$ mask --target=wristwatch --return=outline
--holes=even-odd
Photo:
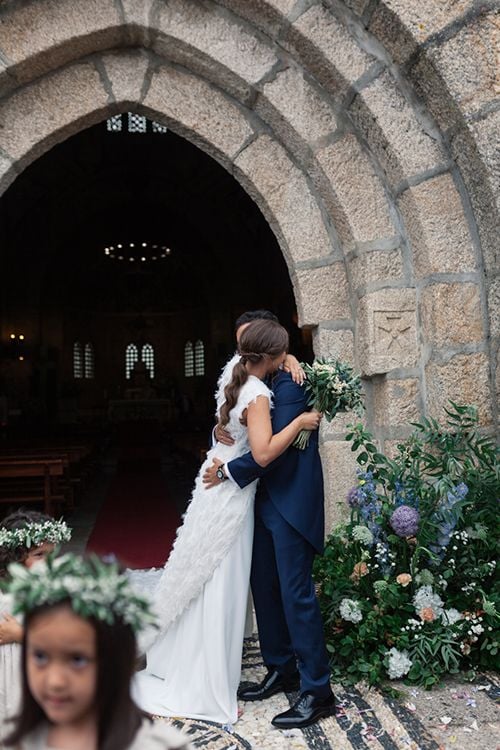
[[[224,470],[224,463],[217,468],[216,473],[217,478],[221,481],[223,481],[227,479],[227,477]]]

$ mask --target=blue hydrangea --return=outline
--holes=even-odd
[[[405,505],[418,509],[418,496],[416,496],[415,491],[411,488],[406,487],[400,480],[396,480],[394,484],[394,502],[396,506]]]
[[[367,472],[358,471],[358,484],[349,490],[347,497],[347,501],[350,507],[354,509],[358,509],[360,514],[365,521],[379,515],[381,506],[376,490],[376,485],[373,479],[373,473],[369,471]]]
[[[432,560],[433,564],[438,564],[444,557],[451,538],[459,519],[459,510],[455,507],[459,501],[463,500],[467,496],[469,489],[465,482],[461,482],[446,493],[446,497],[441,500],[437,510],[433,515],[431,519],[437,528],[436,541],[429,545],[429,549],[433,552],[437,559]]]

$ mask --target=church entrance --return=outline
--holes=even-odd
[[[131,506],[131,525],[148,516],[148,503],[144,493],[145,474],[163,475],[171,503],[182,513],[213,424],[214,392],[219,370],[234,349],[233,320],[246,309],[265,308],[273,310],[291,333],[291,350],[301,359],[312,355],[310,332],[298,330],[293,291],[285,261],[271,229],[253,201],[234,178],[211,157],[163,125],[136,113],[124,112],[70,137],[31,164],[1,198],[2,357],[0,367],[0,393],[2,401],[2,452],[52,449],[56,446],[86,444],[95,466],[104,464],[109,478],[116,469],[130,473],[121,489],[111,488],[118,504]],[[143,481],[131,495],[131,475],[141,468]],[[70,489],[78,507],[83,478]],[[125,485],[128,489],[127,502],[119,499]],[[151,495],[161,497],[157,485]]]

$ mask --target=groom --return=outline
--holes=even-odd
[[[249,453],[224,465],[219,459],[215,459],[212,467],[206,471],[203,480],[209,487],[226,480],[235,481],[241,488],[260,478],[255,500],[255,525],[251,580],[262,655],[268,671],[263,681],[258,685],[240,690],[239,697],[247,701],[263,700],[281,691],[295,691],[300,685],[301,695],[292,708],[274,717],[272,724],[281,729],[301,728],[335,712],[335,701],[330,687],[328,658],[325,645],[322,621],[312,579],[312,567],[315,554],[323,551],[324,532],[323,479],[318,447],[318,432],[313,432],[307,448],[303,451],[292,447],[265,469],[259,466]],[[307,407],[307,398],[303,388],[296,384],[288,373],[279,370],[273,381],[274,405],[272,413],[273,431],[278,432]],[[216,437],[224,441],[231,437],[217,426]]]

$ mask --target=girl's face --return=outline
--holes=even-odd
[[[35,564],[40,562],[46,559],[47,555],[53,552],[55,544],[45,542],[40,545],[29,550],[24,562],[25,567],[30,568]]]
[[[97,672],[96,647],[96,635],[93,626],[87,621],[75,614],[69,606],[62,606],[36,616],[29,625],[26,636],[26,667],[28,683],[31,693],[46,715],[49,721],[56,725],[76,729],[94,719]]]

